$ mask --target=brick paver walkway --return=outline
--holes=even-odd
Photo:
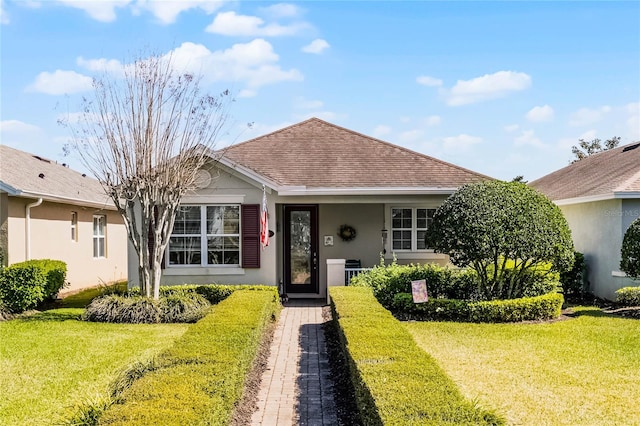
[[[286,302],[278,321],[273,340],[266,370],[262,377],[261,386],[258,396],[258,409],[252,417],[252,425],[276,425],[280,426],[299,425],[319,426],[337,424],[337,416],[322,323],[322,303],[312,300],[291,300]]]

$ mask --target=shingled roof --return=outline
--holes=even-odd
[[[7,192],[9,195],[33,198],[43,198],[43,200],[113,209],[113,205],[98,181],[53,161],[0,144],[0,190]]]
[[[359,133],[316,118],[312,118],[305,121],[230,147],[221,154],[223,163],[239,164],[281,187],[327,188],[340,189],[357,188],[361,189],[402,188],[428,191],[433,190],[452,191],[464,184],[491,179],[487,176],[469,170]]]
[[[640,142],[634,143],[591,155],[530,183],[531,186],[539,190],[555,201],[576,199],[576,203],[582,199],[635,198],[640,198]]]

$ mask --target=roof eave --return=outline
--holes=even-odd
[[[9,194],[12,195],[27,198],[41,198],[45,201],[76,205],[110,210],[116,210],[115,206],[110,199],[109,200],[105,194],[105,201],[101,202],[76,198],[59,196],[45,193],[31,192],[20,191],[18,194]]]
[[[567,205],[579,204],[591,202],[603,201],[615,199],[640,199],[640,191],[617,191],[609,193],[579,197],[556,200],[552,201],[558,206]]]
[[[0,191],[5,192],[12,196],[15,196],[20,194],[21,192],[22,191],[4,182],[0,181]]]
[[[290,186],[277,189],[278,195],[283,196],[344,196],[367,195],[450,195],[457,191],[458,188],[430,187],[353,187],[338,188],[332,187],[327,188],[315,187],[310,188],[305,186]]]

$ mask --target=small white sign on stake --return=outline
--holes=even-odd
[[[427,289],[426,280],[421,280],[411,281],[412,289],[412,294],[414,303],[424,303],[428,302],[428,296]]]

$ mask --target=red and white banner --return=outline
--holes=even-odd
[[[269,240],[268,217],[268,213],[266,193],[266,189],[263,185],[263,194],[261,215],[260,220],[261,224],[260,239],[263,251],[269,244]]]

